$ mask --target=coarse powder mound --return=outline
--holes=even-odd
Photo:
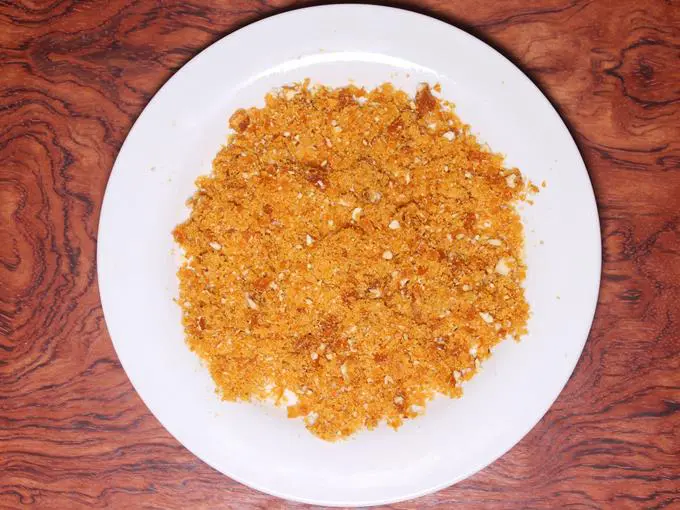
[[[497,343],[508,336],[517,339],[525,332],[529,311],[524,295],[523,228],[514,204],[524,199],[530,187],[517,168],[504,168],[502,157],[481,145],[448,105],[424,84],[413,97],[387,83],[369,91],[353,86],[339,88],[311,87],[305,82],[267,94],[265,107],[236,110],[229,122],[234,132],[214,160],[212,174],[198,179],[189,219],[173,231],[187,258],[179,271],[180,303],[188,345],[205,361],[223,399],[231,401],[272,400],[288,407],[289,418],[302,417],[311,433],[332,441],[385,421],[394,428],[423,412],[424,406],[436,393],[459,398],[463,381],[472,377]]]

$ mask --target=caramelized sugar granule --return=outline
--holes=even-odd
[[[459,398],[462,382],[472,377],[497,343],[507,337],[519,338],[525,331],[529,311],[521,284],[525,277],[522,224],[514,205],[525,198],[527,185],[518,169],[504,167],[502,157],[480,144],[447,103],[434,96],[428,85],[421,86],[414,98],[388,84],[369,91],[352,86],[341,88],[309,87],[307,82],[267,95],[264,108],[238,109],[229,120],[234,132],[214,160],[212,175],[198,178],[196,194],[190,199],[191,216],[173,232],[187,258],[179,271],[180,300],[188,345],[205,361],[222,397],[228,401],[273,400],[288,407],[289,417],[303,417],[309,431],[326,440],[337,440],[385,421],[394,428],[419,414],[435,393]]]

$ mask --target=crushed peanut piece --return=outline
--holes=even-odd
[[[480,312],[479,315],[483,320],[485,322],[488,324],[493,323],[494,319],[493,318],[489,313],[485,312]]]
[[[248,307],[254,310],[258,310],[258,306],[256,302],[251,298],[249,294],[246,293],[245,295],[247,304]]]
[[[382,296],[382,292],[380,289],[376,288],[369,288],[368,291],[372,298],[377,299],[381,297]]]
[[[507,276],[510,272],[510,268],[508,264],[508,262],[506,258],[500,258],[495,266],[495,272],[504,276]]]

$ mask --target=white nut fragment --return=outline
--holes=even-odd
[[[298,398],[296,394],[291,390],[287,388],[286,388],[283,393],[283,400],[289,405],[294,405],[298,402]]]
[[[352,211],[351,216],[353,221],[358,221],[362,213],[362,208],[358,207]]]
[[[255,310],[259,309],[257,304],[251,297],[247,292],[245,295],[245,297],[248,308]]]
[[[377,299],[381,297],[382,295],[382,293],[380,289],[376,288],[369,288],[368,291],[372,298]]]
[[[471,290],[471,286],[467,284],[465,284],[462,286],[462,290],[465,292],[467,292]]]
[[[516,186],[516,177],[518,177],[514,174],[513,174],[506,177],[506,182],[507,186],[511,188],[515,188]]]
[[[446,131],[442,136],[447,139],[447,140],[452,141],[454,140],[456,135],[455,134],[453,131]]]
[[[472,178],[472,174],[471,173],[466,171],[464,174],[464,176],[466,179],[470,179]]]
[[[460,382],[462,378],[462,373],[459,371],[454,369],[453,374],[454,379],[456,382]]]
[[[510,272],[511,270],[508,264],[508,259],[506,258],[502,258],[500,259],[499,259],[495,267],[495,272],[504,276],[507,276]]]
[[[402,279],[401,279],[399,283],[400,283],[400,287],[404,287],[408,284],[409,280],[408,278],[404,278]]]
[[[433,122],[428,124],[428,128],[432,130],[436,129],[437,125],[436,122]]]
[[[314,425],[317,420],[319,415],[316,412],[312,411],[307,415],[306,419],[306,423],[311,426],[312,425]]]
[[[317,360],[319,356],[317,352],[312,352],[310,355],[311,359],[315,361],[316,360]]]
[[[476,346],[472,346],[469,350],[469,354],[474,357],[476,357],[478,352],[478,347],[475,345]]]
[[[399,396],[395,396],[394,399],[394,403],[397,405],[401,405],[405,402],[404,401],[403,397]]]
[[[314,240],[312,236],[308,234],[306,236],[306,244],[307,246],[311,246],[314,242]]]
[[[346,363],[343,363],[340,368],[341,373],[344,381],[347,382],[349,381],[349,376],[347,367]]]
[[[502,241],[498,239],[490,239],[486,242],[490,245],[495,246],[500,246],[502,245]]]
[[[393,258],[393,254],[391,251],[387,250],[385,251],[384,251],[382,255],[383,259],[387,260],[391,260]]]
[[[396,230],[400,228],[400,223],[398,220],[394,219],[388,224],[389,229]]]
[[[456,239],[458,240],[462,240],[465,237],[464,234],[460,233],[456,235]]]
[[[283,131],[283,136],[286,137],[290,137],[290,133],[289,131],[285,131],[284,133]]]
[[[479,315],[485,323],[489,324],[493,323],[494,319],[493,316],[486,312],[480,312]]]
[[[384,384],[386,385],[394,383],[394,382],[393,378],[389,375],[386,375],[384,378]]]
[[[373,203],[379,203],[382,198],[382,193],[381,193],[378,191],[371,191],[370,194],[370,201]]]
[[[220,250],[222,247],[223,246],[219,243],[215,242],[210,242],[209,244],[212,249],[216,250]]]

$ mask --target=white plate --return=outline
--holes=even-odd
[[[275,16],[246,27],[217,42],[188,63],[154,97],[135,124],[121,150],[108,183],[101,216],[98,249],[99,284],[107,325],[122,364],[139,395],[169,432],[198,457],[225,474],[256,489],[288,499],[327,505],[372,505],[416,497],[450,485],[488,465],[518,442],[542,417],[566,383],[580,355],[592,321],[598,292],[600,269],[600,234],[596,205],[586,169],[568,130],[546,98],[514,65],[484,43],[445,23],[411,12],[376,6],[336,5],[299,10]],[[495,150],[507,154],[508,165],[516,165],[534,182],[548,181],[533,205],[524,208],[528,272],[526,292],[532,311],[528,334],[521,343],[503,342],[459,400],[435,399],[423,417],[408,422],[397,432],[385,427],[336,444],[325,443],[308,433],[300,420],[288,420],[283,410],[260,405],[224,403],[216,396],[210,375],[185,345],[178,306],[172,300],[177,294],[177,262],[170,230],[188,215],[183,202],[193,193],[195,177],[210,171],[211,161],[225,139],[229,114],[238,107],[263,104],[263,95],[273,87],[304,79],[339,86],[351,80],[370,87],[388,80],[414,94],[418,82],[442,83],[443,96],[457,103],[457,113]]]

